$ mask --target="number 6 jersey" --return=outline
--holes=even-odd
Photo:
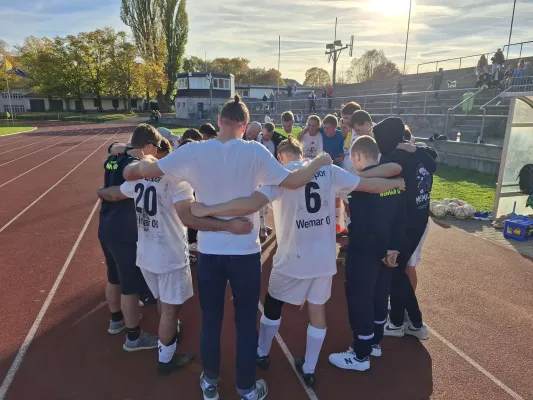
[[[332,275],[336,272],[335,200],[338,192],[351,192],[356,188],[360,181],[359,177],[343,170],[335,165],[328,165],[320,169],[309,183],[298,189],[292,190],[275,186],[265,186],[258,190],[272,202],[278,247],[273,260],[273,266],[279,273],[293,278],[306,279]],[[286,169],[293,171],[309,163],[309,158],[301,161],[293,162],[283,165]]]
[[[189,265],[187,230],[179,218],[173,204],[186,200],[194,199],[192,187],[187,182],[178,182],[169,177],[164,176],[157,178],[145,179],[123,183],[120,187],[121,192],[126,196],[134,199],[137,218],[138,237],[137,248],[137,266],[155,273],[165,273]]]

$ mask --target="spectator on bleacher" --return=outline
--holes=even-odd
[[[326,95],[328,99],[328,110],[331,111],[333,110],[333,88],[331,84],[328,84],[326,88]]]
[[[270,108],[271,110],[275,110],[276,107],[275,106],[276,99],[274,93],[271,93],[270,96]]]
[[[309,107],[309,113],[311,114],[315,114],[316,112],[316,101],[317,97],[314,91],[311,91],[311,92],[308,97]]]
[[[297,115],[295,116],[296,124],[297,124],[302,127],[303,127],[303,123],[304,119],[302,111],[299,111]]]
[[[441,86],[443,82],[443,68],[439,68],[439,71],[433,76],[431,85],[430,85],[428,89],[432,87],[434,91],[434,98],[437,99],[439,98],[439,91]]]
[[[501,49],[499,48],[492,58],[493,66],[493,68],[502,68],[505,62],[505,58]]]
[[[485,73],[489,73],[489,69],[488,62],[485,56],[486,55],[482,55],[479,60],[477,66],[476,71],[476,75],[480,76],[481,75]]]
[[[296,95],[297,91],[297,87],[296,83],[293,83],[292,86],[292,90],[295,95]]]
[[[522,76],[525,69],[525,62],[522,58],[522,60],[520,60],[517,68],[515,69],[513,77],[518,78]]]
[[[400,105],[400,100],[401,96],[403,93],[403,86],[402,82],[400,78],[398,78],[398,80],[396,84],[396,88],[395,91],[396,95],[395,98],[396,108],[399,109]]]
[[[265,92],[264,95],[262,99],[263,103],[263,109],[266,109],[268,106],[268,102],[269,98]]]
[[[288,97],[292,97],[293,91],[293,85],[292,87],[290,83],[288,84],[287,85],[287,91]]]

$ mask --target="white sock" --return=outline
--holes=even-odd
[[[270,351],[273,339],[278,331],[280,326],[281,318],[278,320],[271,320],[263,315],[260,320],[260,330],[258,342],[258,348],[257,352],[260,357],[263,357],[268,355]]]
[[[314,327],[309,323],[307,331],[307,338],[306,347],[305,362],[303,366],[303,372],[307,374],[314,373],[318,360],[319,354],[325,338],[327,329],[321,329]]]
[[[159,362],[166,363],[170,362],[176,351],[176,342],[168,346],[163,345],[160,340],[158,340],[159,360]]]

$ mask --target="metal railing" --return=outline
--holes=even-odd
[[[522,77],[518,78],[509,78],[512,79],[509,87],[487,102],[480,107],[483,112],[481,128],[481,131],[477,141],[478,145],[483,138],[485,126],[485,122],[487,114],[487,107],[494,101],[498,99],[503,99],[505,93],[512,92],[520,92],[533,91],[533,77]]]
[[[446,114],[445,131],[445,135],[449,134],[448,133],[449,121],[449,117],[451,112],[456,110],[456,109],[472,99],[480,93],[486,90],[482,87],[474,93],[469,96],[453,107],[449,108],[448,109]]]
[[[459,68],[461,68],[463,59],[474,57],[480,57],[483,55],[485,55],[489,61],[489,55],[495,52],[493,51],[484,53],[465,56],[439,60],[421,63],[417,65],[417,75],[419,72],[419,66],[425,65],[436,64],[435,70],[437,71],[439,63],[450,61],[459,60]],[[518,58],[521,58],[522,55],[523,45],[529,43],[533,43],[533,41],[526,41],[524,42],[519,42],[508,45],[503,46],[502,51],[512,46],[520,45],[520,54]]]
[[[520,45],[520,53],[518,58],[521,58],[522,56],[523,46],[524,44],[533,43],[533,41],[524,41],[526,42],[522,42],[514,43],[509,45],[505,45],[502,50],[503,51],[505,51],[505,48],[508,48],[508,50],[509,52],[509,50],[511,46]],[[507,53],[508,56],[508,52],[507,51]]]

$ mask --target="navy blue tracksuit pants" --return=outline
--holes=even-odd
[[[358,359],[363,359],[371,355],[371,346],[380,343],[383,337],[384,325],[386,321],[392,269],[386,266],[378,257],[372,255],[353,254],[353,251],[349,251],[346,258],[346,269],[345,286],[350,324],[354,337],[353,349]]]
[[[390,296],[391,310],[390,315],[390,319],[393,324],[398,327],[402,326],[404,322],[404,313],[407,311],[410,321],[415,328],[420,328],[422,325],[422,314],[414,290],[406,273],[407,264],[411,256],[416,249],[423,235],[426,226],[422,229],[408,230],[405,239],[405,250],[401,252],[397,259],[398,267],[394,268],[392,278]]]

